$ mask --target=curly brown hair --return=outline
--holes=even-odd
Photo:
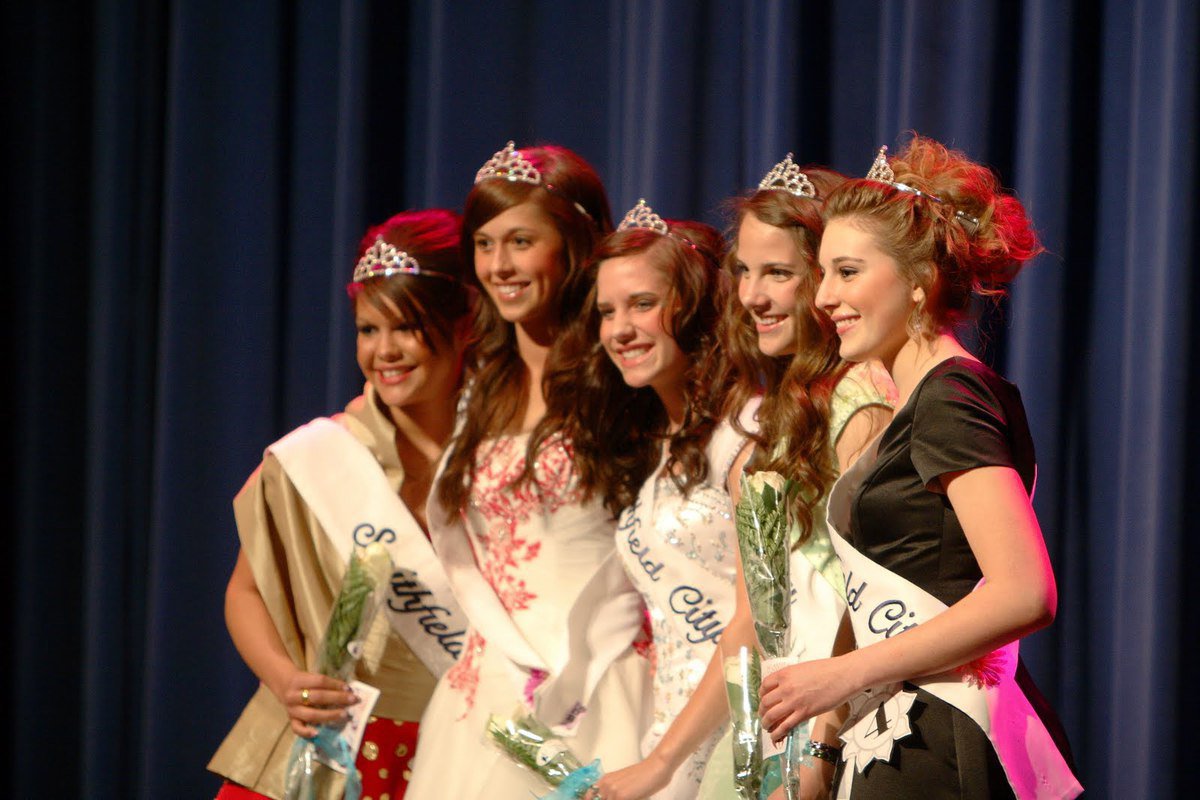
[[[544,145],[519,151],[541,172],[541,185],[495,178],[477,183],[466,198],[461,239],[462,256],[466,264],[474,264],[474,232],[504,211],[527,202],[534,203],[553,220],[564,244],[566,281],[586,260],[597,240],[613,228],[606,191],[596,171],[578,154],[557,145]],[[473,332],[474,360],[468,367],[470,386],[462,428],[450,445],[446,466],[434,493],[446,510],[463,509],[471,490],[476,449],[485,438],[502,435],[523,415],[529,390],[529,374],[517,351],[515,325],[505,321],[487,293],[482,292]],[[578,308],[566,294],[559,293],[555,326],[573,318]],[[531,450],[526,464],[535,462]]]
[[[932,338],[968,317],[972,294],[997,298],[1005,294],[1004,285],[1013,279],[1025,262],[1044,250],[1020,200],[1003,190],[993,170],[929,138],[915,134],[903,150],[889,161],[897,182],[923,192],[923,196],[880,181],[864,179],[848,181],[831,194],[824,207],[825,222],[842,217],[873,235],[881,248],[897,261],[902,279],[924,290],[925,298],[915,308],[909,322],[910,336]]]
[[[811,535],[815,506],[839,475],[835,455],[829,443],[830,403],[834,388],[850,366],[838,356],[839,344],[831,319],[814,305],[819,279],[817,254],[823,227],[820,201],[846,179],[841,175],[823,167],[807,166],[801,168],[817,188],[818,199],[799,197],[780,190],[760,190],[729,202],[733,217],[731,245],[724,264],[736,282],[744,266],[738,257],[738,231],[747,214],[790,233],[801,261],[807,268],[801,273],[795,301],[795,351],[789,355],[768,358],[760,350],[752,316],[734,294],[722,319],[722,338],[734,380],[726,400],[725,413],[739,429],[738,414],[749,400],[760,392],[764,397],[758,413],[759,431],[747,432],[757,445],[747,471],[773,470],[792,479],[800,486],[792,501],[792,510],[801,532],[801,543]]]
[[[662,440],[669,439],[666,470],[684,493],[709,477],[705,448],[720,418],[730,379],[718,338],[719,320],[729,293],[729,282],[720,267],[725,242],[716,230],[699,222],[667,220],[670,236],[640,227],[614,232],[601,241],[585,268],[577,273],[567,291],[583,298],[580,315],[568,325],[555,347],[544,381],[548,411],[531,438],[534,445],[560,430],[572,441],[581,488],[586,496],[599,495],[614,517],[635,500],[639,489],[657,467]],[[666,410],[652,387],[630,388],[599,341],[600,316],[597,308],[596,281],[601,264],[610,258],[643,255],[649,266],[666,274],[669,291],[663,302],[666,326],[688,361],[684,379],[685,413],[681,429],[669,435]]]

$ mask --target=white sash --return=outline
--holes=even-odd
[[[653,527],[655,516],[659,475],[668,460],[665,452],[651,475],[643,484],[633,504],[621,512],[616,533],[616,545],[630,574],[643,574],[650,579],[645,586],[656,607],[667,610],[678,618],[678,627],[686,631],[683,638],[695,645],[706,643],[716,644],[734,612],[736,601],[736,581],[725,580],[700,567],[676,547],[662,540]],[[706,448],[709,471],[708,484],[715,487],[723,485],[733,464],[748,439],[725,421],[716,427]],[[755,396],[739,412],[740,423],[746,431],[757,430],[756,414],[762,400]],[[736,527],[731,523],[735,540],[730,546],[736,547]],[[643,527],[643,513],[651,524]],[[730,501],[729,512],[734,511]]]
[[[654,473],[646,480],[633,504],[622,511],[616,530],[616,545],[625,563],[625,569],[632,573],[642,572],[649,580],[641,585],[655,606],[668,611],[677,618],[675,627],[685,631],[684,638],[692,644],[717,643],[735,608],[735,584],[724,580],[699,567],[678,548],[662,540],[653,527],[657,478],[662,462]],[[650,524],[643,526],[643,514]]]
[[[569,735],[585,712],[593,692],[609,665],[630,647],[642,624],[642,599],[629,580],[615,551],[608,554],[584,583],[568,612],[565,655],[551,664],[527,640],[481,572],[462,512],[446,512],[434,496],[426,504],[433,546],[440,557],[454,591],[474,629],[502,651],[511,666],[511,675],[519,697],[534,697],[534,715],[561,735]],[[437,474],[443,473],[448,451]]]
[[[958,670],[908,681],[962,711],[979,725],[993,745],[1016,797],[1023,800],[1075,797],[1083,791],[1046,728],[1014,679],[1019,642],[1013,641],[985,658],[992,671],[985,684]],[[849,529],[851,505],[861,483],[874,467],[879,439],[838,481],[831,492],[828,508],[829,533],[845,571],[846,595],[858,647],[864,647],[888,638],[945,612],[947,606],[928,592],[863,555],[841,535]],[[898,684],[877,688],[851,700],[851,714],[843,739],[845,743],[846,778],[855,770],[861,771],[872,758],[890,759],[893,742],[909,733],[908,712],[916,696]]]
[[[423,531],[399,496],[392,490],[377,460],[367,447],[334,420],[319,417],[269,447],[337,549],[344,565],[355,547],[378,541],[386,546],[395,564],[385,608],[392,628],[436,677],[443,674],[460,654],[465,640],[466,618],[453,597],[444,571]]]

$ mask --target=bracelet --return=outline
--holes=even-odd
[[[803,749],[803,754],[814,757],[835,765],[839,762],[842,750],[838,747],[810,739],[806,743]]]

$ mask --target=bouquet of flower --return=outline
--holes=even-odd
[[[759,800],[762,784],[762,756],[761,723],[759,716],[760,661],[756,650],[742,646],[736,656],[729,656],[724,661],[724,672],[729,703],[732,735],[734,784],[739,800]]]
[[[555,736],[546,726],[530,715],[514,719],[503,719],[494,715],[489,718],[487,731],[499,748],[517,763],[530,769],[555,790],[540,800],[572,800],[583,797],[602,775],[599,759],[584,766],[563,741]]]
[[[790,573],[790,529],[789,500],[795,488],[794,482],[774,472],[758,472],[742,479],[741,497],[734,512],[745,581],[757,637],[767,659],[785,658],[789,649],[791,588]],[[789,732],[781,767],[783,783],[789,800],[798,797],[802,739],[808,734],[805,725]]]
[[[366,641],[393,570],[390,554],[382,544],[377,542],[352,552],[319,649],[316,670],[322,674],[344,681],[350,678],[359,659],[363,656]],[[337,728],[321,724],[313,738],[297,738],[288,761],[284,800],[313,800],[316,796],[319,777],[317,765],[322,757],[345,768],[347,777],[345,795],[346,800],[358,800],[361,793],[361,779],[354,765],[354,755]]]
[[[742,479],[741,497],[735,509],[735,518],[746,586],[757,636],[767,658],[780,657],[787,654],[790,622],[790,550],[788,502],[795,483],[774,472],[758,472]]]

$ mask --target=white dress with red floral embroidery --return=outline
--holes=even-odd
[[[606,771],[626,766],[639,760],[638,743],[649,726],[651,700],[648,661],[631,646],[641,619],[636,591],[622,573],[614,548],[614,522],[598,501],[581,502],[569,445],[554,438],[541,449],[531,484],[514,486],[524,467],[527,434],[488,440],[479,447],[468,508],[462,515],[447,515],[430,502],[430,526],[435,546],[446,560],[451,581],[471,621],[463,654],[439,682],[424,715],[408,797],[418,800],[437,798],[530,798],[548,793],[547,784],[500,752],[485,734],[490,715],[510,718],[533,711],[548,724],[570,722],[565,740],[584,764],[599,757]],[[572,671],[589,675],[577,709],[563,719],[545,719],[554,705],[546,699],[557,676]],[[579,670],[580,652],[597,656]]]

